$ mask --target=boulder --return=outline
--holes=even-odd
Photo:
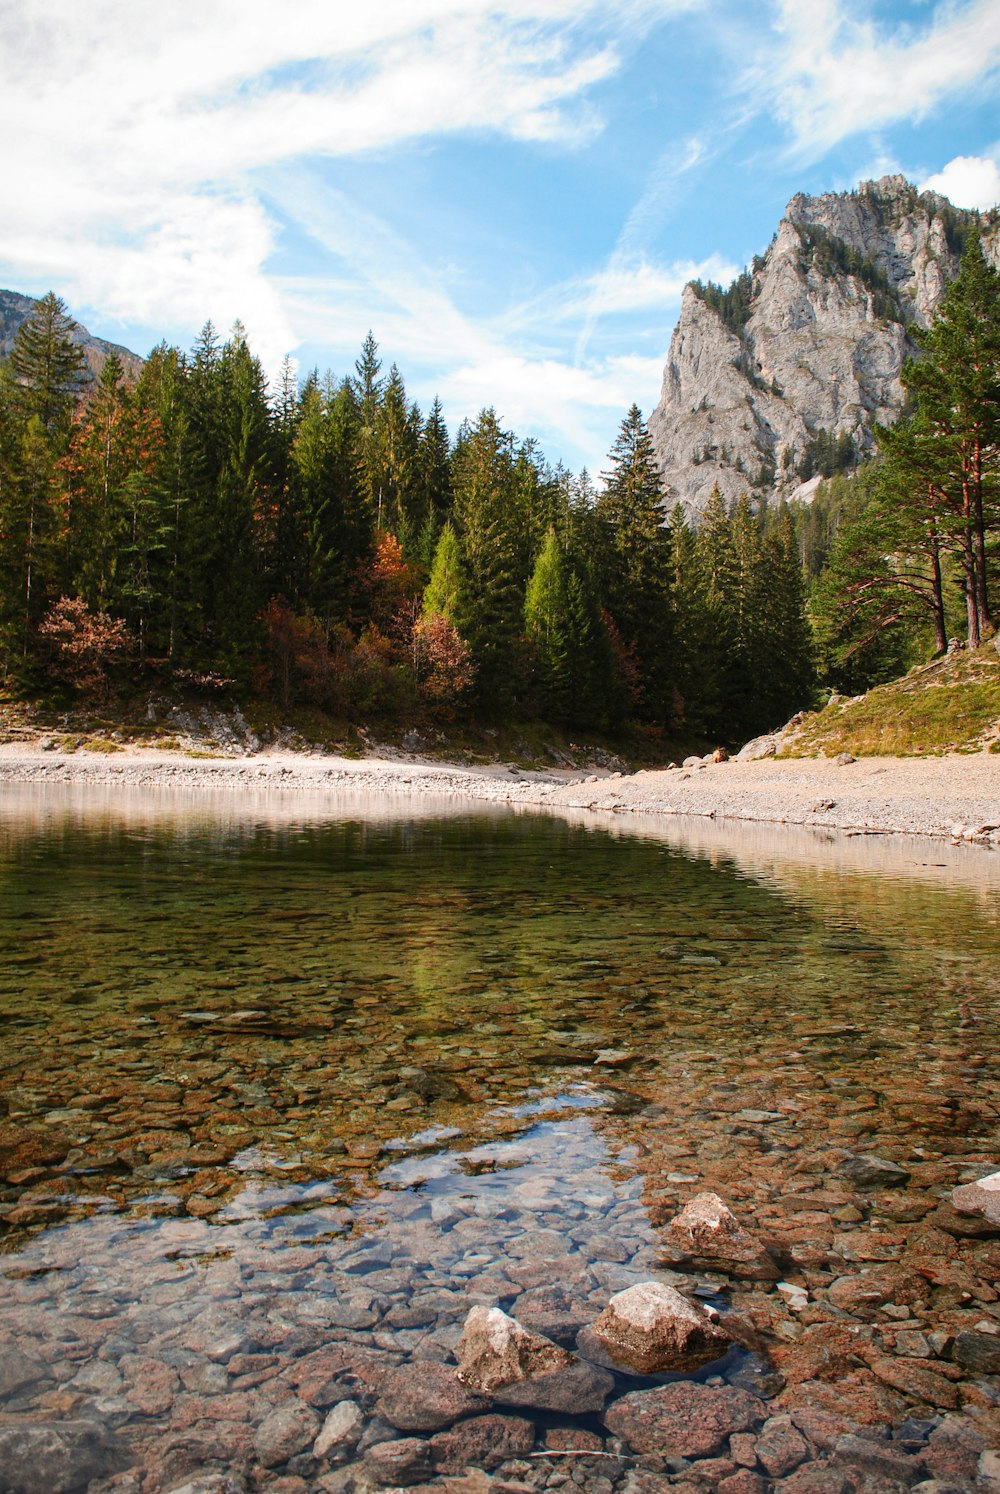
[[[974,1214],[986,1219],[989,1223],[1000,1227],[1000,1171],[972,1183],[955,1188],[951,1196],[951,1203],[955,1210],[962,1214]]]
[[[297,1399],[278,1407],[267,1416],[255,1433],[254,1446],[256,1456],[263,1466],[270,1468],[279,1466],[314,1442],[320,1427],[320,1419],[313,1409]]]
[[[120,1446],[94,1422],[80,1419],[55,1422],[14,1423],[0,1425],[0,1486],[9,1494],[74,1494],[96,1479],[109,1477],[125,1468],[131,1460]]]
[[[467,1315],[458,1349],[458,1379],[474,1390],[490,1394],[507,1386],[563,1369],[573,1361],[570,1353],[543,1335],[528,1329],[498,1308],[475,1306]]]
[[[366,1451],[364,1460],[366,1468],[375,1482],[382,1486],[403,1487],[424,1482],[432,1476],[430,1456],[430,1444],[422,1439],[412,1437],[377,1443]]]
[[[781,1272],[767,1248],[741,1226],[729,1208],[715,1193],[705,1192],[695,1196],[667,1226],[667,1241],[698,1269],[720,1269],[731,1275],[754,1280],[779,1280]]]
[[[326,1418],[313,1446],[313,1456],[319,1459],[326,1458],[330,1453],[351,1448],[359,1441],[364,1425],[364,1418],[357,1404],[351,1400],[344,1400],[335,1405]]]
[[[722,1356],[731,1344],[729,1336],[713,1322],[702,1307],[693,1304],[671,1287],[654,1281],[636,1285],[614,1295],[593,1325],[593,1331],[615,1361],[641,1374],[650,1374],[664,1371],[690,1372]]]

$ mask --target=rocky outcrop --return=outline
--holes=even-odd
[[[703,510],[715,485],[728,501],[741,494],[812,497],[814,473],[822,467],[847,466],[872,449],[874,422],[892,423],[904,404],[900,370],[915,350],[912,328],[927,325],[959,266],[963,234],[974,218],[935,193],[920,193],[901,176],[890,176],[849,193],[793,197],[766,253],[725,294],[717,287],[687,286],[665,369],[661,399],[649,422],[669,507],[679,501],[695,517]],[[984,228],[984,248],[994,262],[1000,262],[1000,231],[995,223]]]

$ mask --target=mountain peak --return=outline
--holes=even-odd
[[[922,193],[902,175],[890,175],[842,193],[793,196],[768,249],[728,289],[692,282],[685,290],[664,373],[661,398],[649,421],[669,507],[678,502],[697,517],[716,486],[728,501],[747,491],[754,498],[792,496],[818,472],[849,469],[872,450],[874,423],[892,424],[904,404],[901,367],[916,350],[911,328],[927,325],[959,266],[965,234],[979,220],[933,192]],[[1000,233],[994,224],[983,237],[987,253],[1000,259]]]

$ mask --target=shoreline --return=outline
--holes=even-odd
[[[920,836],[1000,850],[1000,755],[983,753],[936,758],[864,758],[840,765],[835,759],[770,759],[701,764],[689,768],[641,770],[633,774],[521,769],[502,764],[471,768],[404,756],[349,758],[281,750],[242,756],[201,756],[150,749],[128,749],[110,754],[53,752],[11,743],[0,746],[0,799],[6,785],[67,784],[265,792],[273,790],[314,795],[432,796],[481,803],[622,816],[697,817],[713,820],[813,827],[850,836],[893,835]]]

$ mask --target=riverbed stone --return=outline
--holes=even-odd
[[[951,1353],[953,1360],[963,1368],[977,1374],[1000,1375],[1000,1334],[987,1333],[971,1330],[957,1333]]]
[[[93,1480],[108,1477],[126,1468],[132,1460],[120,1443],[95,1423],[83,1419],[58,1422],[17,1423],[0,1425],[0,1479],[7,1494],[75,1494]]]
[[[691,1199],[678,1215],[669,1221],[667,1228],[667,1243],[699,1269],[721,1269],[730,1274],[754,1280],[778,1280],[782,1274],[767,1248],[741,1225],[724,1201],[715,1192],[703,1192]]]
[[[6,1399],[28,1386],[49,1378],[49,1371],[45,1365],[32,1356],[9,1344],[2,1344],[0,1348],[0,1400]]]
[[[357,1444],[364,1426],[363,1413],[353,1400],[344,1400],[336,1405],[328,1414],[313,1445],[313,1455],[318,1459],[324,1459],[332,1452],[348,1450]]]
[[[278,1407],[263,1420],[254,1437],[254,1448],[259,1461],[267,1468],[279,1466],[314,1442],[320,1427],[320,1419],[314,1410],[300,1401],[296,1400]]]
[[[603,1408],[614,1386],[614,1377],[606,1369],[582,1359],[578,1359],[546,1375],[536,1376],[496,1391],[493,1398],[498,1404],[556,1412],[573,1415],[597,1412]]]
[[[542,1334],[528,1329],[497,1307],[474,1306],[467,1314],[459,1346],[457,1376],[467,1386],[479,1392],[490,1393],[509,1385],[539,1375],[546,1375],[571,1363],[573,1356]]]
[[[682,1381],[646,1390],[632,1392],[613,1403],[604,1416],[605,1425],[614,1434],[622,1437],[636,1453],[660,1453],[671,1457],[698,1458],[711,1457],[720,1451],[734,1432],[744,1432],[756,1427],[764,1418],[764,1404],[746,1391],[724,1386],[717,1387]]]
[[[908,1170],[886,1158],[870,1153],[848,1154],[841,1162],[839,1170],[842,1174],[861,1187],[869,1188],[894,1188],[904,1186],[910,1179],[911,1175]]]
[[[488,1410],[489,1400],[459,1381],[454,1367],[430,1361],[421,1361],[402,1366],[390,1372],[384,1384],[377,1406],[379,1414],[401,1431],[436,1431],[452,1424],[461,1417]]]
[[[429,1441],[414,1437],[379,1442],[367,1450],[364,1457],[365,1466],[376,1483],[382,1486],[407,1486],[420,1483],[432,1476],[432,1470]]]
[[[952,1206],[960,1213],[979,1215],[993,1225],[1000,1227],[1000,1172],[995,1172],[976,1181],[956,1188],[951,1195]]]
[[[794,1425],[790,1416],[781,1415],[769,1418],[756,1439],[755,1448],[757,1460],[772,1478],[781,1478],[790,1473],[805,1460],[809,1452],[808,1443]]]
[[[437,1433],[430,1440],[431,1457],[436,1471],[455,1475],[468,1466],[490,1470],[495,1469],[508,1458],[526,1456],[534,1446],[535,1430],[533,1423],[522,1417],[488,1414],[464,1420],[449,1430]]]
[[[643,1374],[667,1371],[690,1372],[722,1356],[730,1346],[729,1336],[709,1318],[704,1309],[691,1303],[673,1288],[662,1283],[650,1281],[638,1284],[612,1296],[604,1310],[592,1325],[593,1332],[617,1362]]]

